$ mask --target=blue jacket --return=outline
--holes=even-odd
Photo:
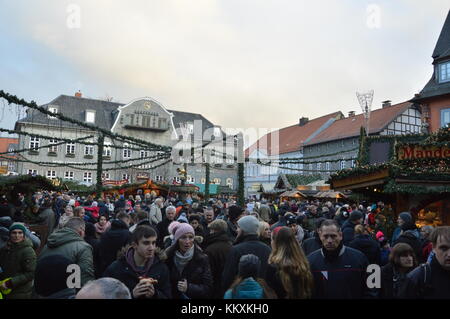
[[[236,287],[236,292],[233,296],[231,288],[225,294],[223,299],[263,299],[263,289],[260,284],[251,277],[247,278]]]
[[[310,268],[314,279],[314,284],[313,299],[359,299],[370,296],[366,282],[367,276],[367,268],[369,264],[366,256],[359,251],[349,247],[343,246],[338,257],[332,261],[328,260],[324,255],[322,249],[315,251],[307,257],[310,264]]]

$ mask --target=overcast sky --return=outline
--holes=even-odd
[[[79,89],[85,97],[97,98],[112,97],[114,101],[125,103],[139,97],[149,96],[171,109],[202,114],[215,124],[233,128],[279,128],[297,123],[301,116],[313,118],[337,111],[360,111],[355,91],[375,90],[373,109],[381,108],[381,101],[389,99],[395,104],[409,99],[422,89],[432,74],[431,55],[450,6],[448,0],[388,0],[384,1],[346,0],[146,0],[126,1],[0,0],[0,89],[41,104],[47,103],[61,94],[73,95]],[[12,128],[19,115],[15,109],[4,108],[0,102],[0,127]]]

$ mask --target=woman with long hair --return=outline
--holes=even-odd
[[[273,232],[272,241],[272,251],[269,257],[269,267],[267,273],[267,279],[268,283],[275,291],[279,299],[306,299],[311,297],[313,286],[313,278],[308,261],[295,236],[294,232],[288,227],[282,227]]]
[[[415,268],[418,264],[415,253],[412,247],[405,243],[398,243],[393,247],[389,257],[389,263],[381,268],[381,281],[380,298],[385,299],[394,299],[399,298],[399,295],[405,287],[406,279],[407,274]]]

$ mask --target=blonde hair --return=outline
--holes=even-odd
[[[313,278],[308,261],[303,251],[300,247],[296,239],[293,231],[287,227],[282,227],[279,231],[273,242],[273,249],[269,257],[269,264],[276,266],[284,289],[286,293],[286,298],[291,299],[305,299],[311,297],[314,283]]]
[[[360,235],[365,233],[366,231],[365,227],[362,225],[357,225],[355,228],[355,235]]]
[[[270,226],[267,222],[261,221],[259,223],[258,234],[259,238],[260,236],[261,238],[264,233],[265,228],[270,228]]]

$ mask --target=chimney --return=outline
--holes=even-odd
[[[382,108],[386,108],[391,106],[391,100],[385,100],[387,101],[383,101],[382,104]]]
[[[299,126],[303,126],[308,123],[309,119],[310,118],[305,117],[301,117],[303,118],[300,118],[299,122]]]
[[[77,90],[79,91],[75,93],[75,97],[80,98],[82,97],[82,94],[80,90]]]
[[[349,119],[350,117],[354,117],[355,115],[355,111],[349,111],[348,114]]]

